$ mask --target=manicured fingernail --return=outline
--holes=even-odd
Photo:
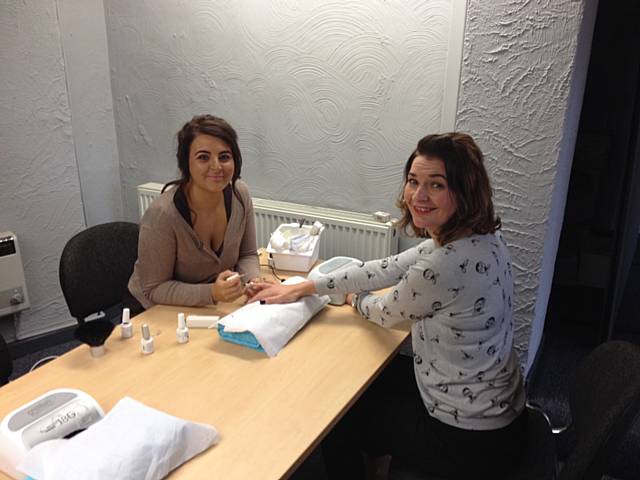
[[[266,304],[266,301],[264,300],[260,300],[260,304],[262,305]]]

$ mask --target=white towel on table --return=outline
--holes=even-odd
[[[328,304],[329,296],[310,295],[301,298],[295,302],[287,304],[262,304],[255,302],[246,305],[219,320],[219,324],[223,325],[225,332],[249,332],[253,334],[269,357],[275,356],[308,321]],[[296,276],[287,280],[283,283],[288,285],[306,281],[303,277]]]
[[[123,397],[104,418],[70,439],[59,439],[46,441],[37,445],[30,450],[17,469],[36,480],[95,480],[108,479],[131,480],[154,480],[164,478],[169,472],[218,441],[219,435],[214,427],[181,419],[144,405],[128,397]]]

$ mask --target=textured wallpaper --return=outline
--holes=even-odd
[[[48,0],[33,2],[0,2],[0,62],[2,66],[0,88],[0,161],[3,169],[0,178],[0,231],[11,230],[18,235],[32,308],[20,314],[16,330],[18,339],[68,324],[70,317],[58,283],[58,265],[60,253],[69,238],[84,227],[84,221],[71,126],[71,114],[68,101],[55,2]]]
[[[125,211],[130,218],[137,219],[135,185],[148,181],[166,181],[175,177],[175,131],[194,114],[208,112],[225,117],[238,130],[244,160],[243,175],[255,196],[357,211],[393,210],[394,199],[400,188],[402,166],[420,137],[440,130],[452,11],[451,1],[272,1],[145,1],[105,0],[117,130],[125,193]]]
[[[550,208],[554,194],[565,197],[573,151],[573,143],[567,151],[560,151],[563,139],[573,133],[567,130],[568,118],[576,119],[572,123],[575,135],[582,91],[576,92],[578,109],[565,118],[569,106],[579,28],[583,15],[583,3],[570,0],[552,0],[532,2],[470,0],[467,14],[457,122],[457,128],[473,135],[484,151],[494,190],[497,213],[502,217],[506,239],[510,247],[516,279],[516,341],[523,365],[527,358],[528,345],[534,315],[538,321],[536,327],[542,329],[546,312],[547,298],[536,306],[542,281],[551,282],[557,241],[547,235],[550,225],[561,225],[564,207],[555,211]],[[551,260],[543,271],[544,242],[555,241],[551,253]],[[564,171],[566,178],[557,178],[558,171]],[[558,182],[565,187],[553,192]]]

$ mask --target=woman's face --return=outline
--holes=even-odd
[[[216,137],[205,134],[198,134],[191,143],[189,155],[189,170],[191,179],[190,182],[195,187],[212,193],[220,192],[231,182],[235,169],[233,156],[230,146],[222,140]]]
[[[426,229],[431,237],[436,238],[439,230],[452,216],[456,211],[456,203],[453,195],[448,187],[445,168],[443,161],[437,158],[418,155],[413,161],[405,184],[403,198],[410,212],[413,223],[416,227]]]

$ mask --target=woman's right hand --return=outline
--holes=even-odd
[[[233,279],[228,278],[235,274],[234,272],[226,270],[219,274],[216,280],[212,285],[211,289],[212,297],[215,302],[231,302],[243,295],[244,291],[240,275]]]

